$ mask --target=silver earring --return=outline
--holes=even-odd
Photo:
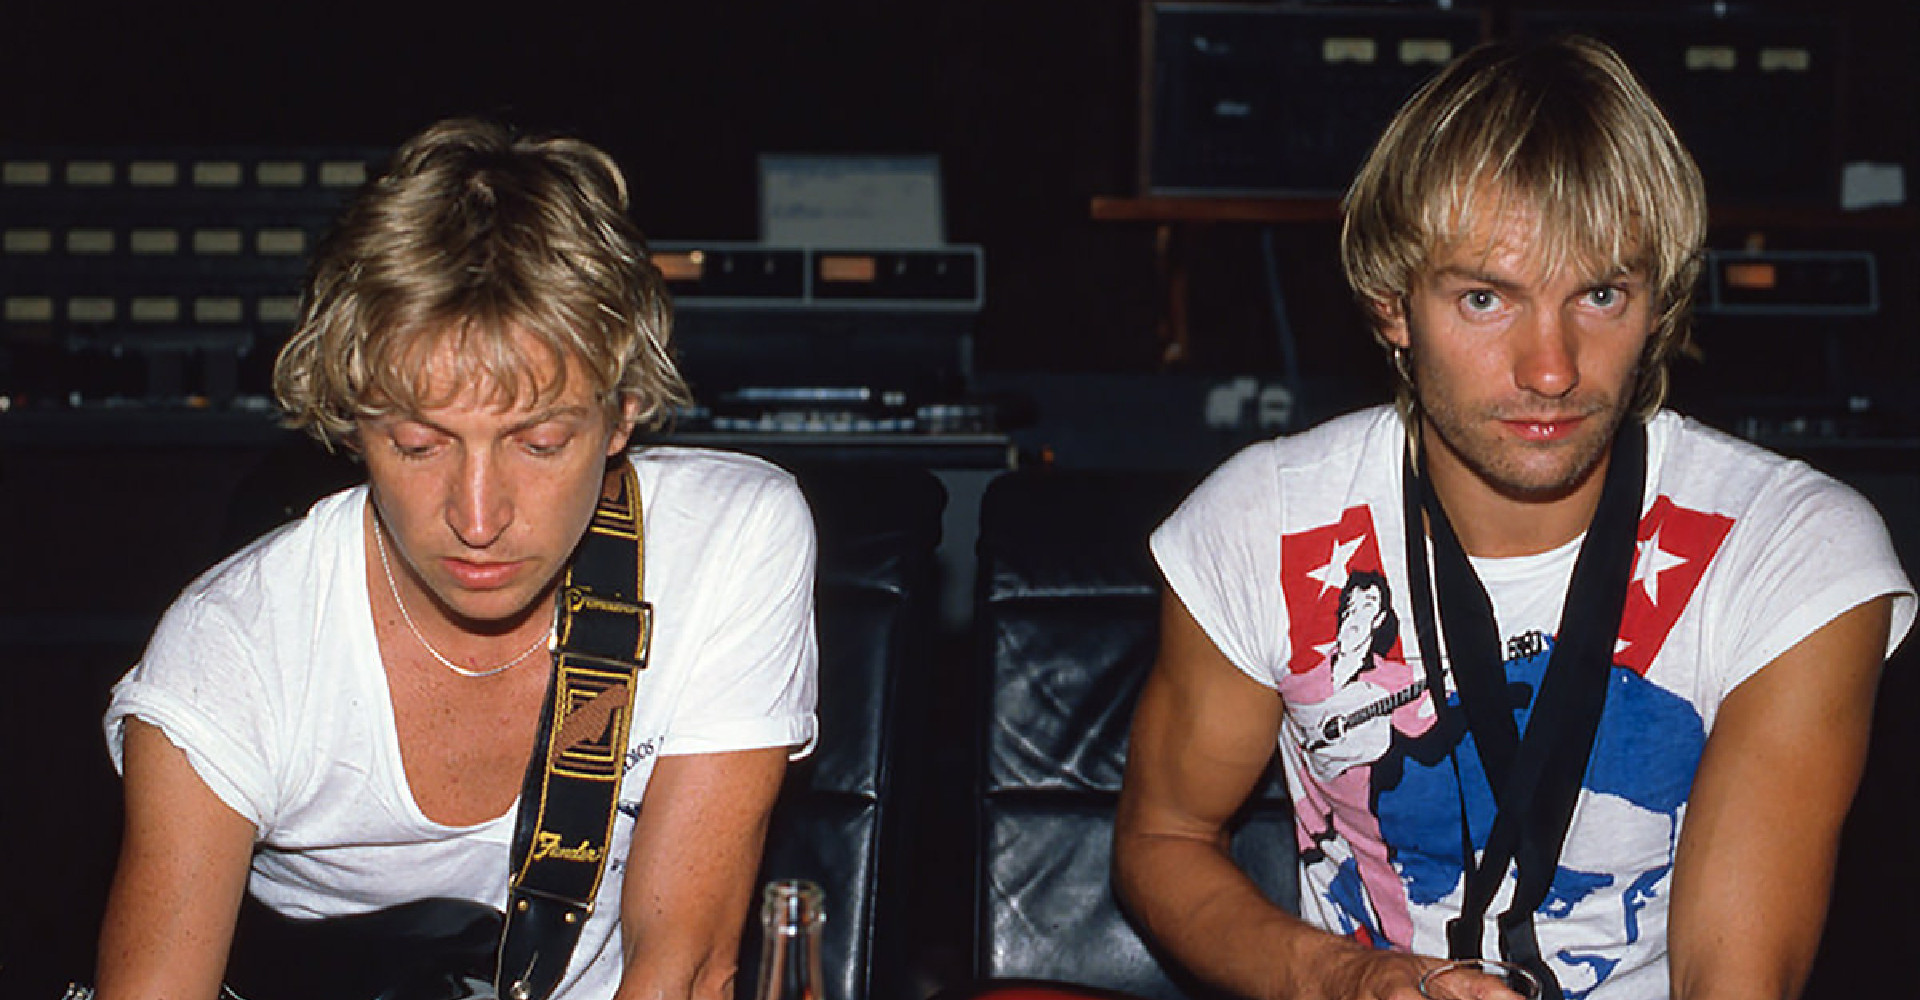
[[[1411,387],[1413,381],[1408,364],[1408,353],[1406,348],[1398,346],[1393,346],[1390,352],[1390,361],[1393,367],[1403,382]]]

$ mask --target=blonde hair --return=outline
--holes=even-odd
[[[1547,41],[1486,43],[1464,54],[1416,93],[1388,125],[1354,179],[1343,203],[1342,261],[1348,283],[1375,322],[1375,336],[1387,347],[1380,325],[1382,310],[1405,309],[1405,299],[1436,250],[1465,236],[1481,213],[1523,209],[1534,219],[1544,265],[1550,270],[1570,261],[1642,272],[1654,297],[1655,325],[1641,360],[1632,398],[1633,411],[1644,420],[1663,404],[1668,386],[1667,364],[1676,351],[1688,350],[1691,302],[1707,226],[1706,200],[1699,170],[1656,103],[1615,51],[1592,38],[1568,37]],[[1403,410],[1417,404],[1401,358],[1395,357]]]
[[[306,430],[329,447],[350,439],[357,420],[434,405],[466,385],[486,385],[499,401],[554,399],[564,390],[569,358],[591,379],[596,400],[614,417],[633,399],[641,427],[657,427],[690,396],[669,352],[671,308],[661,275],[647,258],[643,236],[627,217],[627,182],[608,154],[575,138],[525,138],[494,122],[456,118],[435,124],[400,146],[387,170],[358,194],[320,245],[310,268],[297,327],[275,360],[274,389],[289,426]]]

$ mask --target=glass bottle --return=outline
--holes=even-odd
[[[764,888],[761,911],[762,945],[756,1000],[825,1000],[825,980],[821,970],[821,935],[825,917],[822,890],[815,882],[791,879],[770,881]]]

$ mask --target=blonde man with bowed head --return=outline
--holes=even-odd
[[[1916,600],[1875,510],[1842,483],[1663,409],[1669,360],[1684,347],[1707,219],[1700,174],[1662,113],[1615,53],[1590,39],[1489,43],[1462,55],[1408,101],[1387,127],[1345,196],[1342,247],[1346,276],[1399,377],[1399,400],[1248,448],[1213,473],[1152,537],[1166,581],[1160,654],[1138,705],[1116,833],[1116,889],[1153,938],[1201,979],[1257,1000],[1408,1000],[1450,989],[1489,999],[1515,996],[1496,976],[1443,970],[1451,958],[1504,958],[1533,972],[1547,998],[1785,998],[1799,994],[1820,937],[1841,824],[1861,774],[1878,671],[1913,622]],[[1301,898],[1270,902],[1231,861],[1225,833],[1277,749],[1295,803]],[[1342,600],[1352,579],[1384,579],[1399,637],[1375,661],[1407,668],[1365,686],[1332,675],[1344,648]]]
[[[412,137],[345,211],[313,260],[299,324],[277,360],[274,387],[290,423],[362,460],[368,482],[328,497],[195,580],[165,614],[141,660],[115,688],[104,728],[125,781],[126,833],[100,945],[99,996],[105,1000],[210,1000],[220,993],[242,902],[299,920],[368,914],[428,898],[505,906],[517,810],[550,688],[556,589],[608,483],[630,464],[642,508],[644,600],[653,607],[649,653],[611,769],[620,771],[603,876],[553,997],[723,1000],[731,995],[734,963],[771,807],[789,757],[810,747],[814,734],[813,540],[809,513],[790,476],[745,456],[670,447],[627,448],[631,432],[660,425],[687,393],[669,353],[670,309],[662,282],[626,212],[627,182],[607,154],[577,139],[526,137],[487,121],[448,120]]]

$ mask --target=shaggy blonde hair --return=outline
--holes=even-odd
[[[289,426],[306,430],[329,447],[351,440],[357,420],[444,403],[468,385],[485,385],[499,403],[552,400],[563,391],[571,358],[592,382],[596,398],[617,422],[628,399],[636,402],[639,427],[659,427],[690,396],[669,352],[671,308],[661,275],[647,257],[643,237],[627,217],[627,182],[608,154],[578,139],[523,137],[496,123],[459,118],[438,123],[401,145],[386,172],[359,193],[317,249],[304,292],[298,325],[276,360],[273,385]]]
[[[1535,243],[1549,272],[1568,263],[1644,274],[1654,298],[1655,326],[1641,360],[1631,400],[1634,413],[1645,420],[1661,407],[1668,389],[1667,364],[1676,351],[1689,350],[1690,311],[1707,225],[1705,194],[1699,170],[1656,103],[1615,51],[1592,38],[1568,37],[1546,41],[1486,43],[1464,54],[1417,92],[1388,125],[1353,181],[1343,203],[1342,262],[1348,283],[1375,324],[1375,336],[1386,346],[1380,323],[1400,308],[1435,252],[1471,232],[1474,219],[1519,208],[1537,227]],[[1396,357],[1403,411],[1418,405],[1401,358]]]

